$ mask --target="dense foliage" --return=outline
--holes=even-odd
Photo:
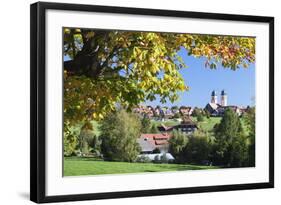
[[[110,113],[116,109],[116,103],[120,104],[125,108],[130,109],[134,106],[146,100],[155,100],[157,95],[163,103],[168,99],[173,103],[178,97],[178,91],[183,91],[188,90],[188,86],[184,84],[184,81],[179,71],[187,67],[177,52],[181,49],[187,50],[187,54],[197,57],[204,57],[206,60],[205,66],[214,69],[218,63],[225,67],[234,70],[242,66],[247,67],[249,63],[254,62],[255,58],[255,42],[254,38],[223,36],[190,34],[159,33],[143,32],[114,31],[64,28],[64,55],[70,60],[65,60],[64,65],[64,113],[65,127],[74,122],[93,119],[98,120],[104,118],[106,114]]]
[[[209,163],[210,160],[211,162],[210,153],[211,155],[212,144],[211,140],[207,133],[204,133],[200,131],[196,131],[193,135],[189,136],[187,145],[186,146],[184,150],[184,161],[189,163],[202,164]]]
[[[181,161],[180,160],[182,153],[188,142],[188,139],[186,134],[180,131],[175,130],[172,134],[174,136],[169,140],[170,148],[169,146],[170,151],[172,154],[177,160],[177,161]]]
[[[74,132],[67,126],[65,126],[64,129],[64,156],[70,156],[74,154],[75,154],[76,148],[78,144],[78,140],[76,135],[75,132]]]
[[[226,110],[220,124],[215,127],[215,145],[214,149],[213,156],[214,163],[231,167],[239,167],[248,165],[248,147],[247,138],[243,129],[241,121],[238,115],[231,109],[226,109]]]
[[[249,133],[248,139],[249,141],[248,156],[249,154],[248,162],[249,166],[255,166],[255,107],[251,107],[253,108],[249,108],[247,113],[245,113],[245,116],[244,116],[247,127],[248,127]]]
[[[122,109],[120,112],[112,113],[105,117],[100,128],[101,130],[101,141],[102,139],[101,149],[105,160],[116,161],[124,161],[131,162],[135,160],[140,151],[139,145],[137,141],[140,135],[141,123],[139,119],[136,115],[132,113],[128,113]]]
[[[151,129],[152,126],[151,121],[147,115],[144,115],[141,120],[141,133],[150,133]]]

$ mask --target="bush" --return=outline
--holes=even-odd
[[[163,163],[168,163],[169,161],[169,160],[166,155],[166,153],[165,153],[160,157],[160,161]]]
[[[181,118],[181,116],[179,112],[177,113],[175,113],[173,117],[173,118],[177,118],[175,119],[180,118]]]
[[[200,122],[204,121],[204,117],[203,114],[199,113],[196,118],[197,118],[197,121]]]
[[[161,153],[160,149],[159,148],[155,148],[152,153],[155,154]]]
[[[137,156],[136,162],[145,163],[150,163],[151,161],[151,160],[148,156],[142,155],[138,157]]]
[[[161,159],[159,155],[156,155],[154,158],[153,162],[156,163],[160,163],[161,161]]]
[[[196,117],[200,114],[202,114],[200,109],[196,107],[195,107],[192,113],[192,116],[195,117]]]
[[[211,116],[210,112],[206,109],[204,111],[206,117],[209,119]]]

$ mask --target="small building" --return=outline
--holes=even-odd
[[[161,132],[163,132],[168,133],[174,131],[172,130],[177,130],[183,132],[187,134],[191,134],[198,129],[198,127],[196,123],[192,121],[190,117],[185,117],[181,122],[179,125],[171,126],[166,126],[163,124],[160,125],[162,126],[158,126],[158,130]]]
[[[182,124],[177,125],[173,127],[173,130],[177,130],[187,134],[191,134],[197,130],[198,128],[197,124],[193,121],[192,120],[190,117],[185,117],[181,123]]]
[[[164,114],[166,119],[169,119],[173,117],[174,115],[171,109],[167,108],[169,109],[166,109]]]
[[[188,116],[192,115],[193,111],[193,108],[191,107],[186,106],[182,106],[179,108],[179,112],[183,115],[188,115]]]
[[[219,116],[223,113],[221,113],[222,110],[220,105],[212,102],[208,103],[205,107],[205,111],[206,109],[210,114],[212,116],[216,116],[214,117]]]
[[[161,125],[157,127],[159,131],[163,133],[164,132],[168,132],[172,131],[173,127],[169,126],[166,126],[162,123]]]
[[[162,154],[168,152],[169,144],[169,142],[168,142],[171,137],[171,135],[167,133],[158,133],[156,134],[141,134],[140,138],[138,139],[137,140],[141,148],[141,154],[149,154],[153,153],[154,150],[158,148]]]

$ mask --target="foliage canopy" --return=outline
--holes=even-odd
[[[188,88],[179,72],[181,69],[185,69],[187,66],[178,52],[182,49],[187,50],[187,55],[191,55],[198,58],[203,56],[206,61],[205,66],[214,70],[219,63],[224,67],[234,70],[240,67],[248,67],[249,64],[255,61],[255,38],[208,35],[145,32],[115,31],[86,29],[64,28],[64,54],[69,60],[64,61],[64,117],[68,124],[77,121],[94,119],[99,120],[105,117],[105,115],[116,109],[116,103],[129,110],[136,105],[146,100],[154,100],[158,95],[163,104],[167,100],[174,102],[178,97],[178,92],[188,90]]]

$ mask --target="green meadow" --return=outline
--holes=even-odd
[[[73,176],[90,175],[113,174],[136,173],[146,173],[144,172],[150,173],[154,172],[175,171],[198,170],[211,169],[218,168],[213,166],[203,166],[187,164],[167,164],[145,163],[140,163],[120,162],[116,162],[104,161],[93,158],[69,157],[65,157],[64,164],[64,176]]]

